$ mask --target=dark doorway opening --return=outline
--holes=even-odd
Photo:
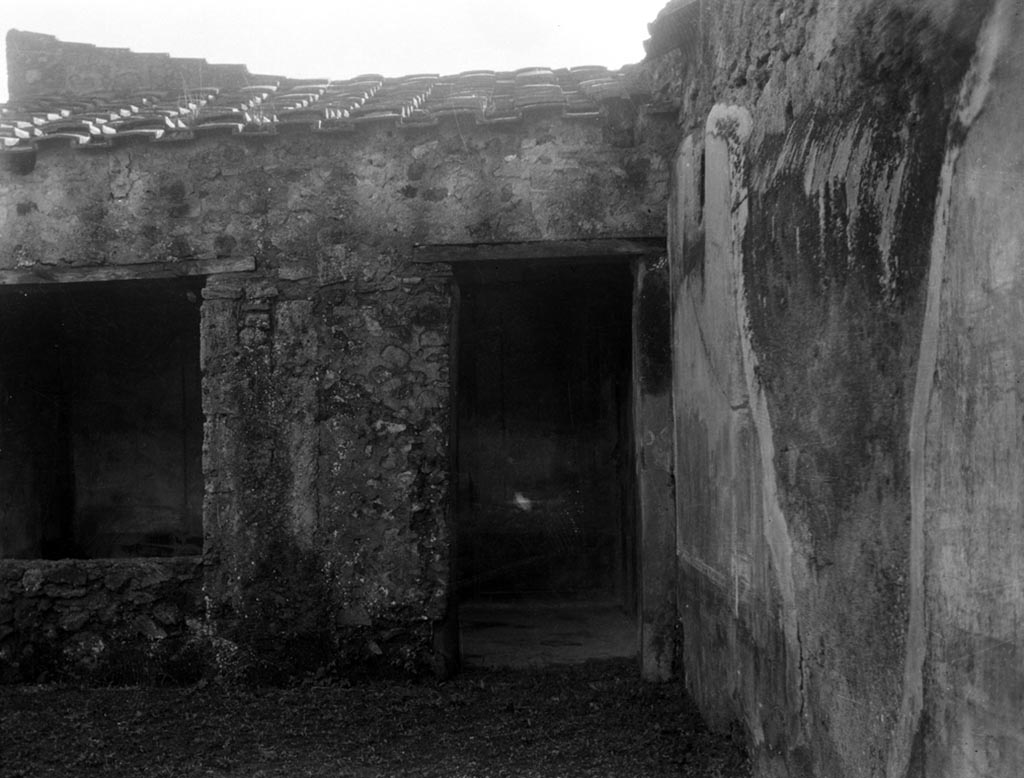
[[[202,552],[202,426],[199,355],[199,282],[193,279],[19,286],[0,289],[0,556],[19,558],[79,558],[188,555]]]
[[[536,641],[574,643],[568,632],[554,638],[533,616],[576,629],[606,631],[609,612],[619,613],[620,622],[635,611],[636,552],[630,420],[632,270],[628,261],[550,261],[463,262],[455,268],[460,291],[457,367],[457,577],[465,657],[467,624],[509,628]],[[579,623],[587,607],[601,614],[581,627]],[[636,644],[627,625],[630,654]]]

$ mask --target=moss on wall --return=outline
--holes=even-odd
[[[730,140],[729,168],[702,173],[690,156],[704,145],[696,138],[680,151],[672,240],[676,351],[677,481],[680,498],[680,602],[687,680],[715,719],[744,718],[763,775],[901,775],[913,736],[914,664],[921,638],[914,630],[913,600],[924,585],[911,557],[922,552],[920,538],[912,536],[911,426],[940,179],[950,140],[959,143],[953,115],[982,21],[993,3],[824,3],[736,1],[698,4],[700,45],[668,54],[650,66],[658,93],[680,105],[682,124],[731,113],[749,115],[748,134]],[[715,201],[725,181],[733,199]],[[745,380],[739,366],[752,366],[755,381]],[[712,100],[746,109],[711,108]],[[707,132],[723,135],[720,121]]]

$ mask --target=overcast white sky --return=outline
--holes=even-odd
[[[647,27],[668,0],[393,0],[248,0],[244,2],[221,0],[3,0],[0,17],[3,34],[10,28],[51,34],[63,40],[202,58],[212,63],[242,63],[253,72],[294,77],[344,78],[369,72],[397,75],[426,72],[450,73],[470,69],[513,69],[526,66],[621,65],[642,60]],[[0,103],[7,98],[6,52],[0,39]]]

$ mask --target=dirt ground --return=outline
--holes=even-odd
[[[640,681],[633,661],[614,660],[530,670],[470,670],[447,682],[395,683],[311,683],[291,688],[224,688],[213,684],[182,688],[119,688],[89,689],[49,686],[0,687],[0,777],[95,776],[243,776],[247,778],[375,776],[497,777],[502,776],[686,776],[744,778],[751,773],[741,746],[729,737],[709,733],[680,684],[647,684]]]

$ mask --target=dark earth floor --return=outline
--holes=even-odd
[[[374,776],[573,776],[688,776],[738,778],[751,774],[742,748],[730,737],[709,733],[679,683],[649,684],[639,681],[634,660],[609,660],[533,669],[470,670],[447,682],[338,684],[252,689],[217,687],[83,689],[47,686],[0,687],[0,776],[244,776],[248,778]]]
[[[606,602],[550,601],[519,600],[508,602],[470,602],[459,605],[460,648],[463,666],[478,668],[493,667],[538,667],[556,664],[577,664],[589,659],[629,658],[636,655],[637,631],[634,620],[626,615],[619,604]]]

